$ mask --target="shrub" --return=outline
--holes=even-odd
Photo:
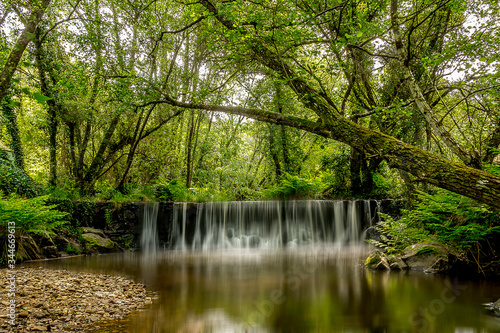
[[[429,240],[429,232],[424,229],[411,227],[407,224],[407,219],[403,218],[399,220],[396,220],[388,215],[387,214],[379,213],[382,221],[379,222],[373,227],[379,231],[381,240],[379,241],[372,239],[367,240],[368,243],[384,249],[389,253],[398,253],[403,251],[407,246]]]
[[[8,151],[0,150],[0,190],[7,194],[15,193],[30,198],[37,196],[39,193],[38,187],[35,181],[23,170],[16,165],[13,160],[12,154]]]
[[[8,228],[8,222],[15,222],[15,233],[18,250],[23,247],[23,240],[27,234],[34,234],[50,238],[51,235],[55,235],[54,229],[66,223],[64,219],[68,213],[61,212],[54,209],[57,205],[46,205],[45,203],[49,196],[42,196],[31,199],[24,199],[14,195],[6,198],[2,193],[0,196],[0,233],[5,235]],[[1,257],[0,262],[4,262],[7,254],[7,240],[5,237],[0,245]]]
[[[481,241],[485,240],[489,237],[500,232],[500,219],[497,211],[493,210],[489,206],[479,203],[476,201],[448,191],[439,189],[433,194],[429,194],[420,192],[418,196],[418,202],[415,209],[404,212],[410,225],[423,228],[435,236],[436,239],[442,243],[454,246],[462,250],[466,250]]]
[[[269,189],[263,191],[263,195],[266,197],[287,199],[294,198],[312,198],[320,196],[322,191],[328,186],[322,182],[322,181],[316,178],[305,178],[301,176],[292,175],[285,173],[283,178],[278,185],[274,186]]]

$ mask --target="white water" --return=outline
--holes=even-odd
[[[158,236],[157,229],[157,219],[158,213],[159,203],[155,202],[153,203],[145,203],[144,206],[143,222],[140,242],[141,248],[144,253],[151,253],[157,250],[159,246]]]
[[[173,219],[170,242],[172,248],[178,250],[199,250],[208,251],[216,249],[246,249],[250,248],[269,249],[279,249],[285,247],[294,248],[306,245],[313,246],[330,245],[348,246],[362,243],[365,225],[372,225],[377,209],[372,214],[369,201],[322,201],[308,200],[302,201],[218,202],[193,204],[194,203],[182,203],[174,204]]]

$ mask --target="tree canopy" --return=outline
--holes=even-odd
[[[5,1],[1,3],[1,46],[2,140],[12,153],[15,164],[48,188],[74,189],[82,193],[117,191],[124,193],[139,184],[167,184],[171,193],[178,184],[201,191],[215,190],[235,199],[253,198],[259,191],[278,188],[285,182],[302,185],[326,196],[395,196],[398,188],[414,189],[434,185],[500,208],[500,183],[498,159],[500,141],[499,80],[499,10],[497,1],[403,0],[338,1],[268,0],[201,1],[111,0],[28,0],[19,2]]]

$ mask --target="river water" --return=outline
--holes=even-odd
[[[133,252],[27,263],[22,266],[41,267],[111,274],[130,277],[158,293],[158,297],[151,306],[123,320],[101,324],[97,331],[146,332],[210,332],[500,332],[500,319],[487,315],[481,304],[500,298],[500,283],[494,282],[463,280],[452,277],[414,272],[375,272],[362,267],[367,249],[362,246],[306,246],[279,250],[253,249],[231,249],[197,252],[168,250],[142,254]]]

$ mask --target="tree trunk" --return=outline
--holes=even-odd
[[[50,60],[46,57],[45,50],[43,50],[42,42],[40,39],[41,32],[39,27],[37,27],[35,37],[36,37],[35,44],[35,56],[39,74],[41,92],[43,95],[53,98],[47,101],[48,108],[49,136],[49,180],[48,182],[49,188],[55,188],[57,181],[57,134],[58,130],[57,107],[53,94],[48,84],[47,75]]]
[[[399,27],[398,10],[398,0],[391,0],[391,16],[392,28],[395,41],[395,45],[399,59],[403,66],[401,66],[403,78],[418,109],[432,129],[444,144],[459,158],[467,165],[480,169],[482,165],[479,155],[475,152],[470,152],[464,149],[462,146],[436,118],[431,107],[427,102],[421,90],[412,73],[407,60],[408,55],[405,52]]]
[[[282,179],[282,169],[278,154],[277,154],[276,150],[275,133],[273,125],[269,125],[269,142],[271,158],[272,158],[274,164],[276,176],[276,178],[278,181]]]
[[[318,115],[320,121],[316,122],[287,115],[282,115],[272,112],[246,108],[183,103],[167,97],[164,102],[183,107],[244,115],[257,120],[286,125],[309,131],[347,144],[377,158],[385,159],[390,166],[409,172],[418,178],[418,179],[494,206],[500,207],[500,177],[455,162],[433,154],[374,130],[356,124],[341,116],[338,108],[327,100],[317,91],[307,84],[288,64],[257,38],[253,38],[245,29],[240,27],[219,11],[210,1],[204,0],[199,1],[227,30],[236,30],[247,37],[253,59],[272,70],[290,87],[304,104]]]
[[[35,30],[51,1],[52,0],[42,0],[40,6],[34,6],[33,11],[27,21],[25,27],[11,51],[7,60],[0,74],[0,101],[3,99],[8,89],[10,82],[20,60],[30,40],[30,36],[34,36]]]
[[[290,163],[287,142],[286,128],[284,125],[280,125],[280,130],[281,138],[280,136],[283,161],[284,171],[290,173]],[[275,101],[278,113],[283,114],[283,103],[281,99],[282,98],[281,87],[279,83],[275,83]]]
[[[351,194],[355,197],[359,196],[363,194],[362,181],[361,173],[363,160],[365,158],[365,154],[361,151],[355,148],[351,147],[350,166],[351,191]]]
[[[239,107],[184,103],[169,98],[161,102],[184,108],[223,112],[230,114],[241,115],[253,119],[274,124],[280,124],[304,130],[318,135],[345,143],[377,158],[386,160],[389,166],[406,171],[417,177],[419,181],[425,181],[431,184],[500,208],[500,177],[458,163],[433,154],[377,131],[356,124],[342,117],[330,117],[327,123],[322,124],[293,116],[255,109]]]
[[[9,91],[4,97],[2,104],[3,117],[6,124],[6,128],[11,140],[10,144],[14,157],[14,162],[19,168],[24,170],[24,157],[20,135],[19,130],[17,123],[17,116],[14,109],[9,105],[11,102],[11,97]]]
[[[99,175],[99,171],[103,168],[106,160],[104,155],[111,141],[111,138],[116,129],[120,118],[120,114],[117,114],[111,121],[104,135],[103,139],[95,156],[85,175],[79,185],[80,191],[83,193],[88,193]]]

